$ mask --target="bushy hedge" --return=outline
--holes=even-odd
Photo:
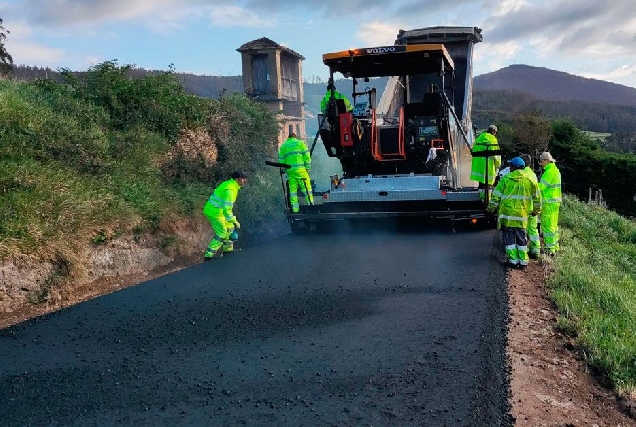
[[[85,242],[100,242],[118,234],[152,229],[166,218],[188,218],[200,215],[202,207],[213,188],[234,170],[241,169],[251,175],[248,185],[240,194],[237,209],[243,225],[255,227],[283,219],[283,205],[276,171],[264,165],[264,159],[275,158],[278,127],[275,116],[263,105],[236,94],[213,100],[187,94],[172,71],[132,79],[129,66],[119,66],[114,62],[105,62],[82,74],[65,73],[65,81],[60,83],[49,80],[29,82],[0,81],[0,259],[17,254],[37,254],[52,258]],[[188,129],[208,136],[201,141],[219,156],[213,161],[200,162],[196,157],[180,163],[179,174],[166,174],[165,165],[168,157]]]
[[[609,207],[623,213],[636,215],[636,203],[634,199],[636,192],[636,155],[612,153],[602,149],[598,141],[589,137],[569,121],[558,121],[553,123],[553,135],[549,145],[550,150],[557,163],[562,175],[562,183],[564,192],[576,195],[583,200],[587,200],[590,188],[595,191],[600,189]]]

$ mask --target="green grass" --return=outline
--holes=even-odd
[[[584,133],[588,136],[593,139],[599,140],[600,142],[604,142],[605,140],[606,139],[612,135],[611,133],[605,133],[589,131],[584,131]]]
[[[283,206],[276,171],[264,165],[264,159],[275,159],[278,122],[266,106],[238,94],[214,100],[188,95],[172,73],[134,79],[127,77],[127,68],[108,62],[95,67],[80,78],[70,75],[64,84],[48,81],[22,82],[0,80],[0,260],[10,260],[25,256],[69,264],[64,271],[71,275],[79,262],[74,256],[82,246],[103,244],[122,234],[154,233],[165,222],[202,218],[202,208],[212,190],[234,170],[244,170],[250,177],[247,187],[240,193],[236,211],[244,228],[248,231],[268,222],[283,219]],[[218,149],[219,157],[215,163],[205,162],[195,156],[165,159],[172,148],[183,143],[181,131],[196,130],[208,137],[195,143],[185,142],[191,150],[211,143]],[[162,247],[170,247],[174,242],[171,236],[159,236]],[[174,176],[170,169],[169,161],[178,162],[179,174]]]
[[[555,302],[561,314],[558,325],[575,337],[590,366],[606,378],[619,393],[633,393],[636,389],[636,222],[609,211],[577,201],[571,197],[566,197],[561,212],[562,249],[555,261],[555,271],[548,283]]]

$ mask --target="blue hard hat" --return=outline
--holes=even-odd
[[[231,241],[232,239],[233,241],[238,240],[238,234],[236,230],[234,230],[230,235],[229,237]]]
[[[515,157],[510,160],[510,164],[513,166],[518,167],[525,167],[525,163],[523,159],[519,157]]]

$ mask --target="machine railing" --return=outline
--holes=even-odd
[[[406,160],[405,139],[404,107],[400,107],[398,119],[398,141],[397,152],[391,153],[383,153],[380,146],[381,142],[380,133],[380,128],[377,123],[377,117],[375,108],[372,111],[372,116],[371,125],[372,129],[371,136],[371,153],[375,160],[379,161],[383,161]]]

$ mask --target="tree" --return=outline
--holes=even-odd
[[[540,111],[536,110],[532,110],[513,116],[513,127],[515,135],[514,142],[514,149],[518,152],[530,154],[536,159],[540,153],[547,150],[549,141],[552,134],[552,127],[550,122],[544,117]]]
[[[11,55],[7,51],[5,47],[6,34],[11,33],[3,27],[3,20],[4,19],[0,18],[0,76],[10,75],[12,71],[13,59]]]

